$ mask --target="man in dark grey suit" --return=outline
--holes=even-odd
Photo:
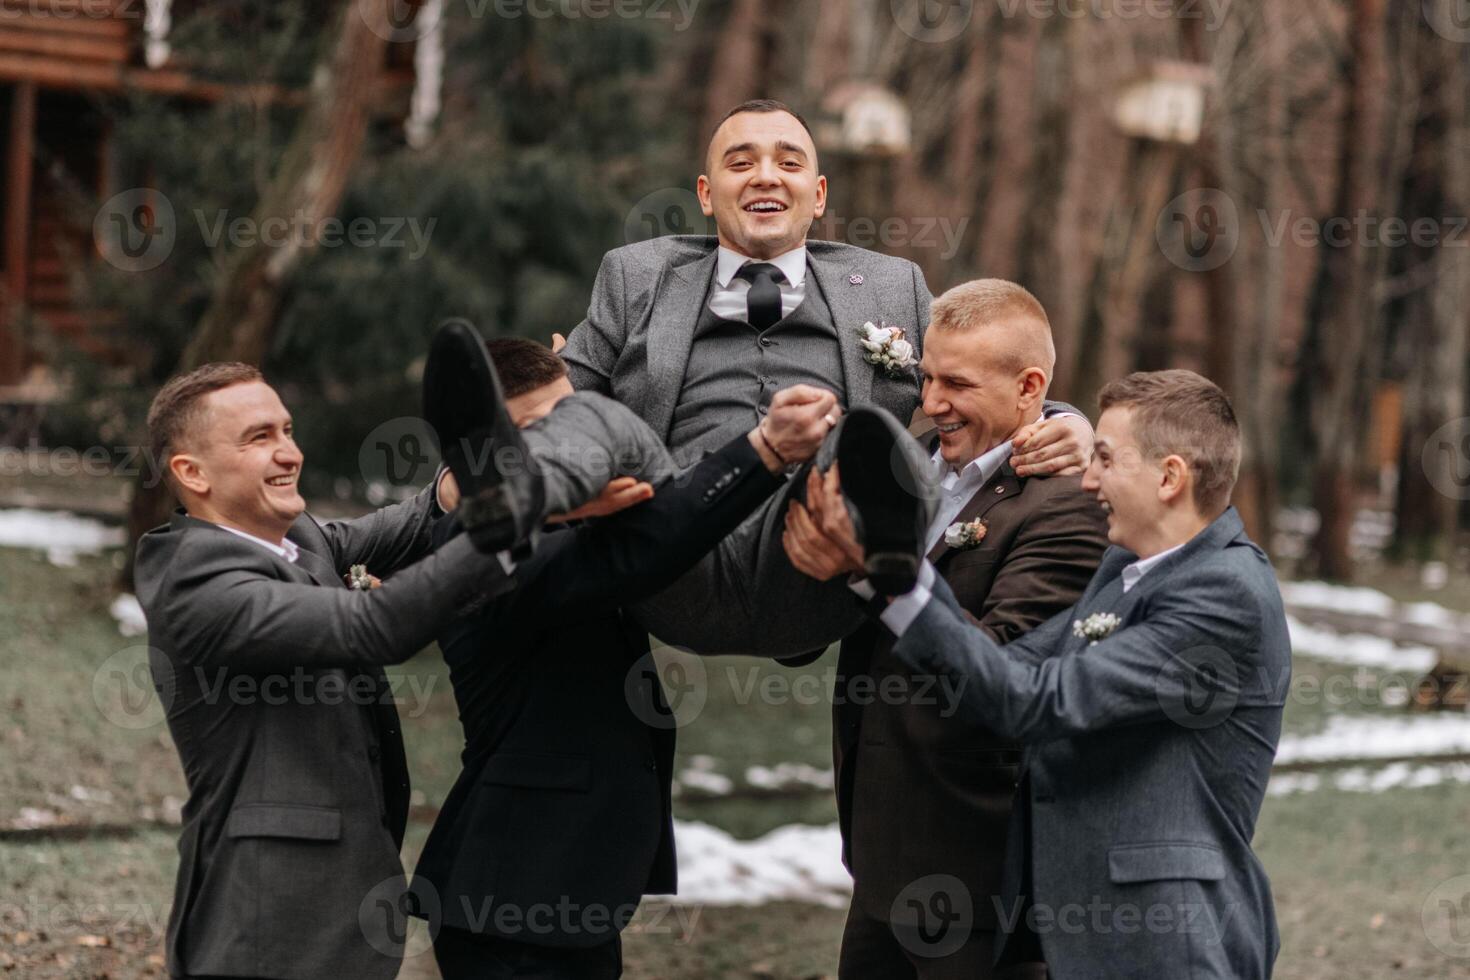
[[[929,316],[930,293],[916,264],[847,245],[806,239],[814,220],[826,213],[827,181],[820,173],[814,141],[804,119],[782,103],[762,99],[734,107],[714,133],[697,191],[705,214],[716,219],[717,237],[673,236],[615,249],[602,260],[587,318],[573,331],[563,351],[574,387],[607,394],[637,411],[686,467],[764,418],[774,391],[800,383],[831,390],[843,409],[881,407],[906,426],[920,405],[917,365]],[[792,571],[780,546],[782,522],[791,493],[780,494],[673,588],[634,609],[640,620],[663,640],[708,653],[741,652],[788,656],[826,647],[861,623],[843,586],[817,582]],[[1065,416],[1018,433],[1016,466],[1021,475],[1053,473],[1085,461],[1092,430],[1066,406],[1049,405],[1047,416]],[[871,363],[860,332],[866,323],[897,328],[890,351],[901,356],[883,365]],[[713,593],[725,600],[713,617],[706,600]]]
[[[137,593],[148,623],[153,672],[189,788],[179,846],[180,864],[167,938],[167,966],[174,977],[393,977],[402,954],[405,886],[399,853],[408,810],[408,779],[397,715],[381,666],[406,660],[425,645],[463,601],[508,587],[507,564],[460,535],[426,558],[437,508],[433,490],[355,521],[321,523],[306,514],[297,484],[304,458],[293,440],[290,414],[256,368],[241,364],[210,364],[166,384],[148,413],[153,448],[184,508],[139,541],[136,563]],[[350,591],[343,577],[356,564],[390,580],[377,589]]]
[[[1229,500],[1240,461],[1240,436],[1233,410],[1220,388],[1190,371],[1135,374],[1104,387],[1095,456],[1083,479],[1108,513],[1110,548],[1079,604],[1004,648],[969,620],[944,581],[926,565],[914,590],[893,600],[877,615],[897,639],[893,652],[912,668],[963,682],[963,711],[1000,734],[1027,743],[1017,804],[1011,823],[1003,895],[995,911],[1008,940],[999,962],[1044,958],[1053,978],[1268,978],[1280,944],[1268,880],[1250,845],[1277,744],[1290,672],[1290,643],[1277,582],[1266,555],[1248,539]],[[953,922],[963,898],[937,889],[919,905],[922,928],[933,934]],[[816,504],[841,525],[842,500],[825,494]],[[875,509],[858,504],[861,523],[884,519]],[[851,530],[834,533],[853,548]]]

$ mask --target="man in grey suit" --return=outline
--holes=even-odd
[[[808,126],[796,112],[777,101],[757,100],[733,108],[714,133],[697,189],[704,213],[716,219],[717,237],[673,236],[612,250],[603,259],[588,313],[561,351],[576,389],[604,393],[633,408],[668,445],[678,466],[688,466],[763,419],[775,391],[800,383],[834,391],[840,408],[879,407],[907,426],[921,402],[917,371],[932,296],[914,263],[839,243],[807,240],[812,223],[826,212],[827,187]],[[673,588],[634,610],[642,623],[664,640],[708,653],[751,652],[782,657],[824,648],[862,623],[844,587],[807,578],[792,570],[780,546],[783,516],[797,483],[759,512]],[[1065,405],[1048,404],[1048,420],[1017,433],[1017,473],[1046,475],[1085,462],[1092,429]],[[896,362],[877,365],[861,342],[860,329],[868,323],[899,328]],[[724,599],[713,616],[707,598],[713,593]]]
[[[898,639],[893,652],[912,668],[963,681],[962,708],[997,733],[1027,743],[997,917],[1009,937],[999,962],[1044,958],[1053,978],[1269,978],[1279,942],[1268,878],[1250,846],[1279,736],[1290,669],[1290,643],[1277,582],[1266,555],[1248,539],[1229,501],[1240,461],[1240,436],[1233,410],[1221,389],[1190,371],[1138,373],[1103,388],[1095,455],[1083,479],[1108,513],[1110,548],[1079,603],[1015,642],[1001,646],[969,619],[944,581],[926,566],[914,591],[893,599],[877,616]],[[936,890],[920,907],[919,928],[932,934],[954,921],[966,898]],[[828,494],[817,502],[835,539],[855,547],[840,499]],[[858,509],[863,523],[881,517]]]

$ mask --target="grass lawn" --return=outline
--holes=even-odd
[[[167,731],[140,698],[140,639],[122,638],[108,615],[111,560],[84,559],[74,568],[56,568],[32,553],[0,549],[0,619],[10,626],[0,641],[0,827],[24,818],[53,825],[48,831],[0,834],[0,970],[20,977],[162,977],[162,940],[175,865],[174,832],[164,823],[184,792]],[[1470,786],[1448,785],[1374,795],[1331,790],[1267,799],[1256,846],[1272,878],[1284,942],[1276,976],[1298,980],[1375,980],[1387,976],[1470,978],[1470,959],[1442,955],[1430,940],[1450,938],[1434,887],[1470,869]],[[826,824],[836,819],[830,791],[758,796],[745,791],[748,767],[788,762],[830,768],[830,711],[824,692],[835,661],[830,657],[797,673],[741,657],[705,661],[702,710],[680,733],[680,769],[695,766],[734,780],[732,797],[681,796],[676,805],[680,819],[708,822],[743,838],[794,822]],[[834,975],[842,912],[789,902],[753,908],[644,908],[624,940],[629,977],[802,978]],[[400,669],[399,692],[418,805],[436,807],[457,773],[459,729],[442,661],[430,650]],[[1328,708],[1296,700],[1288,711],[1288,731],[1305,734],[1324,725]],[[428,827],[420,820],[411,826],[404,857],[411,865]],[[430,955],[408,962],[403,977],[434,977]],[[1297,675],[1340,669],[1302,661]],[[1367,705],[1330,710],[1376,712],[1392,709]]]

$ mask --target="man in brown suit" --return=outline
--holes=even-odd
[[[1021,747],[956,714],[959,692],[931,677],[918,677],[892,655],[893,635],[872,620],[842,643],[834,708],[835,770],[845,861],[854,876],[854,894],[841,948],[841,980],[912,978],[1045,977],[1026,950],[1006,950],[1007,967],[994,966],[998,894]],[[957,287],[935,301],[922,363],[924,412],[935,427],[932,445],[943,472],[928,540],[929,557],[972,618],[999,643],[1010,642],[1075,603],[1092,577],[1107,546],[1106,517],[1094,498],[1082,490],[1077,468],[1054,478],[1018,477],[1010,464],[1011,439],[1039,417],[1056,359],[1048,319],[1036,298],[1015,283],[983,279]],[[815,475],[808,496],[812,511],[796,503],[787,517],[786,548],[797,568],[817,579],[862,572],[862,557],[846,513],[822,507]],[[866,600],[873,596],[860,580],[852,586]],[[835,466],[824,479],[835,485]]]

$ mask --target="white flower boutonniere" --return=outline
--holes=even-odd
[[[1083,620],[1073,621],[1073,634],[1080,638],[1089,639],[1089,646],[1096,645],[1099,641],[1108,637],[1121,625],[1121,619],[1113,613],[1095,613]]]
[[[988,532],[988,524],[982,519],[978,519],[964,523],[958,522],[951,524],[946,530],[944,538],[945,544],[949,547],[955,549],[969,550],[979,546]]]
[[[918,363],[912,344],[906,340],[904,329],[880,323],[867,322],[859,329],[860,341],[866,362],[882,368],[890,377],[898,378]]]
[[[360,591],[367,591],[380,586],[381,582],[369,573],[365,565],[358,564],[350,567],[347,581],[350,589]]]

